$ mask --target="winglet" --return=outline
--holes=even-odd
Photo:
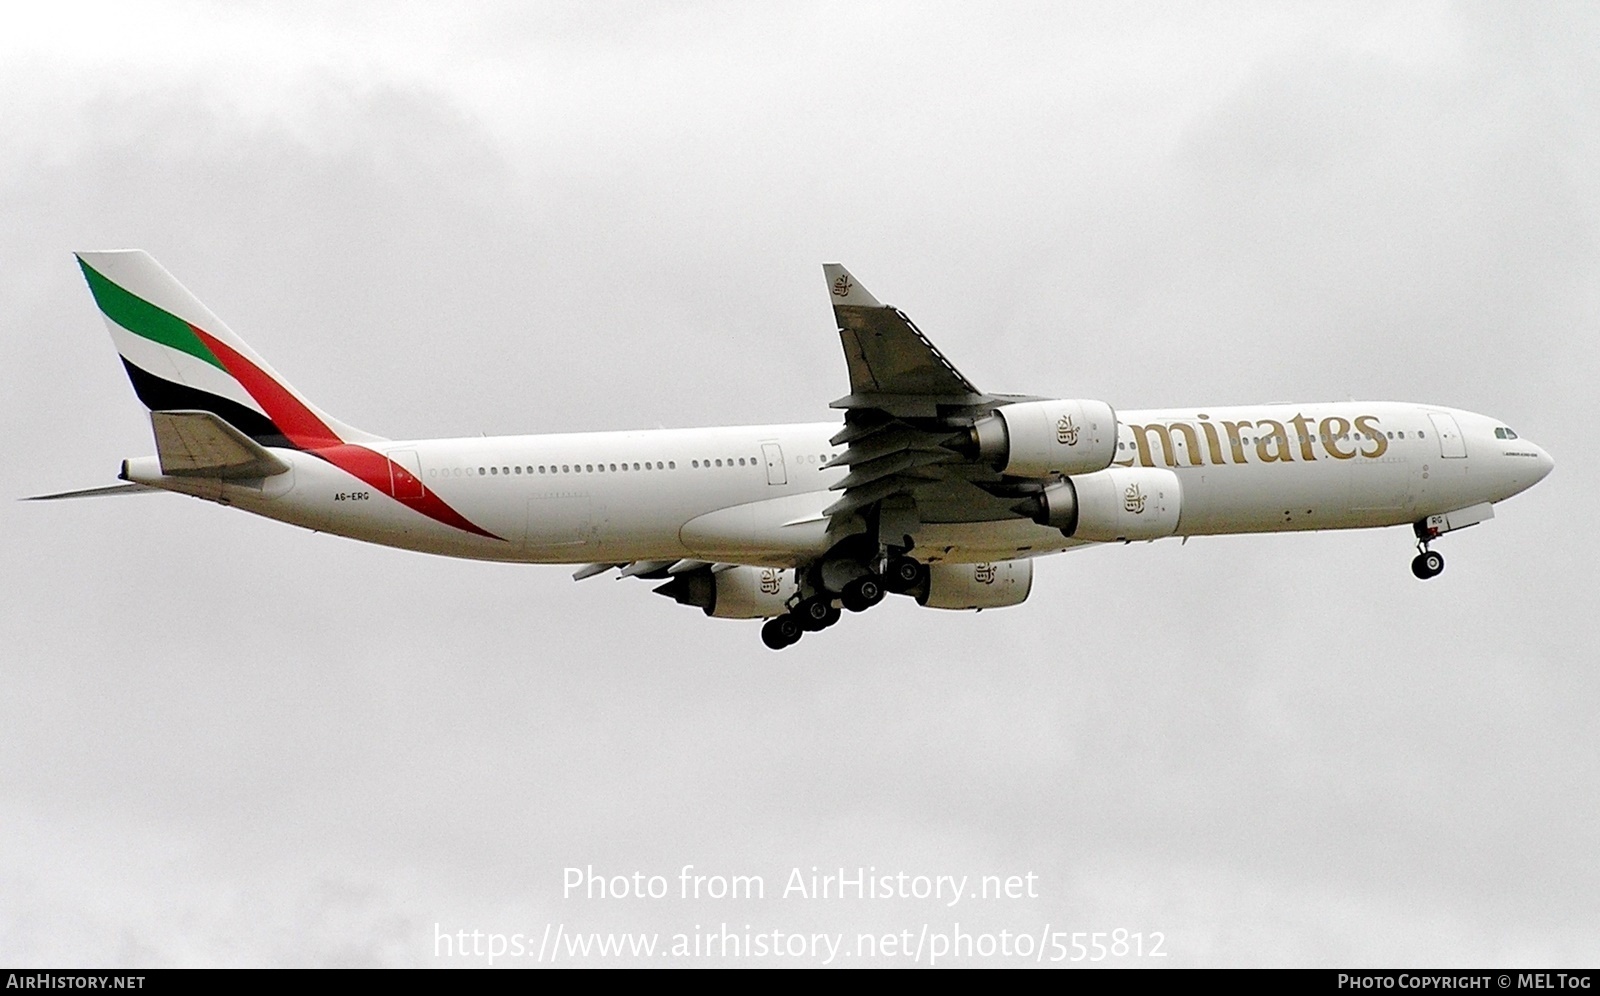
[[[824,263],[825,277],[828,283],[834,307],[847,306],[870,308],[884,307],[845,267],[837,263]]]

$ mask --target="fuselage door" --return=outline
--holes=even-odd
[[[764,457],[769,485],[783,485],[787,483],[785,463],[781,447],[777,442],[761,443]]]
[[[1437,435],[1441,451],[1441,458],[1463,458],[1467,456],[1464,440],[1458,425],[1453,416],[1447,413],[1428,413]]]
[[[417,452],[413,450],[387,452],[391,483],[390,495],[398,499],[421,499],[424,494],[420,465]]]

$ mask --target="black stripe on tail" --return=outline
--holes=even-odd
[[[262,446],[298,449],[268,417],[232,400],[158,377],[122,358],[123,364],[139,398],[151,411],[200,410],[215,414]]]

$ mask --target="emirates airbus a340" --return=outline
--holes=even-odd
[[[984,393],[961,374],[901,310],[881,304],[840,265],[823,267],[850,381],[841,422],[394,441],[336,421],[303,397],[150,256],[139,250],[79,253],[79,263],[153,429],[156,455],[124,460],[117,485],[41,498],[162,490],[198,497],[318,531],[444,556],[541,564],[580,564],[578,580],[607,572],[664,582],[653,590],[721,618],[761,619],[764,644],[779,650],[897,592],[929,608],[978,610],[1018,604],[1029,596],[1035,558],[1085,545],[1201,535],[1410,526],[1416,538],[1415,576],[1434,578],[1444,561],[1429,545],[1442,534],[1491,519],[1494,505],[1545,478],[1554,464],[1546,452],[1493,417],[1427,404],[1370,401],[1121,411],[1102,401]]]

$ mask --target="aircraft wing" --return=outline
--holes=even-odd
[[[832,488],[844,492],[826,511],[832,532],[843,536],[876,525],[885,542],[903,546],[923,522],[973,522],[1016,518],[1016,496],[994,493],[984,485],[1000,486],[1001,475],[962,456],[973,421],[994,408],[1024,398],[984,394],[953,366],[902,310],[881,303],[840,264],[823,265],[849,374],[851,392],[831,405],[845,410],[845,427],[831,442],[847,447],[829,466],[849,466],[850,473]]]
[[[982,400],[982,394],[940,352],[902,310],[882,304],[840,264],[823,265],[849,372],[851,394],[831,405],[842,408],[875,407],[905,414],[935,415],[939,405],[969,405]]]

